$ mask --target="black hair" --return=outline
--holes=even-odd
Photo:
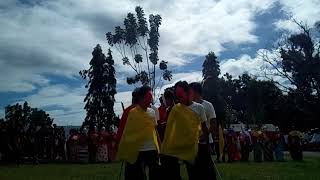
[[[197,82],[194,82],[190,84],[190,88],[194,90],[194,91],[200,95],[202,95],[202,87],[201,83]]]
[[[160,104],[161,103],[163,103],[163,100],[161,96],[159,99]]]
[[[148,86],[143,86],[139,88],[137,92],[137,99],[143,99],[147,93],[147,92],[151,91],[151,88]]]
[[[136,104],[138,100],[138,96],[137,98],[138,94],[139,88],[135,88],[132,93],[132,104]]]
[[[167,89],[166,88],[164,92],[164,96],[166,99],[170,99],[174,100],[174,94],[173,90],[174,92],[173,88],[168,88]]]
[[[179,87],[184,88],[182,89],[186,92],[189,92],[189,88],[190,88],[188,83],[185,81],[180,81],[176,83],[174,87],[174,91],[176,91],[177,87]]]

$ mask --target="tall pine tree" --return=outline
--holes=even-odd
[[[110,50],[109,49],[107,58],[103,53],[100,45],[98,44],[94,49],[92,53],[93,56],[90,62],[90,67],[88,70],[84,70],[80,71],[80,74],[83,79],[88,79],[88,84],[84,87],[88,88],[88,92],[84,100],[85,104],[86,103],[84,108],[87,112],[87,114],[83,125],[95,126],[96,124],[98,127],[105,126],[107,130],[111,130],[111,126],[114,124],[114,120],[115,114],[113,109],[114,103],[114,96],[116,93],[116,84],[114,64]]]
[[[203,79],[204,77],[203,84],[203,98],[212,103],[216,111],[217,117],[217,118],[220,122],[224,120],[225,118],[226,113],[227,109],[226,103],[221,95],[222,90],[221,87],[221,80],[218,76],[220,75],[220,67],[214,52],[209,52],[207,56],[206,54],[205,60],[202,66],[203,68],[202,73],[203,71]]]
[[[117,80],[116,82],[115,74],[114,61],[112,56],[112,52],[109,47],[106,61],[108,69],[108,73],[107,82],[108,82],[107,89],[108,96],[106,100],[107,102],[107,108],[106,106],[107,112],[107,119],[111,120],[111,124],[114,125],[118,123],[119,122],[116,122],[118,118],[115,118],[114,107],[115,98],[114,97],[117,92],[116,90],[116,86]]]

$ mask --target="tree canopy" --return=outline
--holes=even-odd
[[[9,127],[16,130],[21,129],[29,128],[31,126],[33,127],[50,125],[52,124],[54,119],[49,116],[51,115],[47,114],[44,110],[33,108],[26,102],[25,101],[22,105],[18,103],[17,103],[13,105],[9,105],[5,107],[5,119]]]
[[[289,35],[282,43],[280,47],[271,56],[262,56],[265,61],[271,65],[275,73],[270,75],[273,77],[280,76],[288,80],[291,85],[290,87],[275,81],[268,77],[258,79],[245,73],[238,77],[234,78],[228,72],[221,77],[219,63],[214,53],[210,52],[205,58],[203,65],[203,78],[204,98],[212,102],[217,112],[217,117],[227,124],[241,122],[248,124],[252,124],[261,125],[267,123],[272,123],[279,126],[284,130],[288,130],[291,126],[295,126],[301,129],[306,129],[320,126],[319,117],[320,97],[319,99],[320,71],[320,42],[318,38],[312,34],[316,28],[308,28],[295,21],[300,28],[301,32]],[[278,56],[274,56],[278,53]]]
[[[107,42],[110,46],[115,48],[120,54],[122,58],[123,64],[128,66],[135,72],[134,76],[127,77],[127,84],[135,84],[139,82],[143,85],[147,85],[151,87],[155,96],[156,94],[155,90],[162,86],[161,85],[162,80],[170,81],[172,78],[172,73],[168,68],[167,61],[161,60],[160,62],[159,55],[159,39],[160,37],[159,30],[162,20],[161,15],[149,15],[149,20],[146,19],[144,11],[141,7],[137,6],[135,9],[135,14],[129,12],[124,19],[123,23],[124,27],[116,26],[114,30],[114,33],[110,32],[106,33]],[[161,72],[162,75],[158,77],[156,72]],[[159,64],[159,68],[155,67]]]
[[[90,69],[80,71],[80,74],[83,79],[88,79],[88,84],[84,87],[88,88],[88,92],[84,100],[85,104],[86,103],[84,108],[87,112],[87,114],[83,125],[96,126],[100,127],[104,126],[108,129],[111,130],[112,125],[114,125],[116,120],[114,110],[114,104],[115,100],[114,97],[116,93],[116,83],[114,63],[111,50],[108,50],[108,56],[106,57],[103,53],[100,45],[98,44],[94,49],[92,53],[92,58],[90,62]]]

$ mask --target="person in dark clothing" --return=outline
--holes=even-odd
[[[31,125],[28,129],[26,133],[27,146],[26,148],[28,157],[32,159],[33,164],[38,164],[37,151],[36,140],[35,127]]]
[[[298,161],[302,161],[303,159],[303,155],[301,141],[301,136],[302,136],[300,132],[298,131],[292,131],[289,133],[288,140],[288,146],[290,154],[292,159]]]
[[[159,114],[160,119],[159,119],[157,128],[160,139],[160,141],[163,141],[164,135],[165,126],[166,122],[166,118],[167,112],[166,114],[167,108],[167,107],[163,98],[163,96],[159,98],[160,103],[160,107],[158,108]]]
[[[17,131],[14,137],[14,152],[15,160],[17,165],[21,165],[22,161],[23,145],[23,136],[24,136],[23,134],[22,127],[17,126]]]
[[[53,142],[52,153],[53,160],[55,160],[59,158],[58,152],[59,146],[59,129],[58,129],[56,124],[53,124],[52,133],[52,138]]]
[[[254,161],[257,162],[262,162],[263,150],[262,143],[262,139],[263,139],[261,134],[259,133],[261,132],[253,132],[252,135],[253,149],[254,157]]]
[[[10,141],[10,136],[8,131],[7,126],[5,122],[1,122],[0,129],[0,152],[2,155],[2,160],[5,161],[9,161],[10,159],[10,152],[12,152],[12,147]]]
[[[96,130],[96,127],[91,127],[90,130],[89,135],[88,146],[89,158],[89,162],[91,163],[95,163],[96,161],[97,150],[98,140],[98,134]]]
[[[285,161],[284,156],[284,140],[283,136],[279,133],[278,133],[275,140],[276,140],[275,145],[275,157],[277,161],[281,162]]]
[[[66,141],[65,136],[65,132],[63,127],[60,128],[59,138],[58,153],[58,154],[62,160],[66,160],[65,145]]]
[[[165,130],[167,122],[167,119],[171,109],[174,105],[175,104],[174,95],[174,94],[171,89],[166,89],[163,96],[162,97],[160,102],[162,102],[165,109],[163,113],[163,109],[160,108],[161,106],[159,108],[160,117],[160,121],[158,123],[157,129],[159,134],[160,140],[162,143],[164,136]],[[162,119],[164,120],[161,120]]]
[[[190,84],[191,89],[190,92],[191,99],[195,102],[199,103],[204,107],[206,119],[206,128],[208,129],[202,129],[203,133],[202,137],[200,139],[198,149],[198,153],[196,158],[195,163],[197,174],[197,175],[196,179],[200,179],[204,180],[209,179],[211,180],[216,179],[215,169],[214,166],[211,156],[209,142],[209,134],[208,130],[211,130],[212,135],[213,134],[218,134],[216,131],[216,123],[217,125],[215,111],[213,106],[210,102],[206,101],[202,98],[202,86],[199,82],[195,82]],[[220,159],[220,155],[219,144],[218,143],[218,148],[219,158],[217,159]]]
[[[264,160],[265,161],[274,161],[274,155],[273,157],[274,148],[274,144],[271,140],[271,138],[270,133],[268,134],[264,134],[263,148]]]
[[[250,138],[249,137],[244,135],[244,138],[242,142],[241,143],[241,161],[246,162],[250,161],[249,160],[249,157],[251,150]]]

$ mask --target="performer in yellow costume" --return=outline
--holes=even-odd
[[[175,84],[175,95],[178,102],[171,110],[169,114],[166,128],[164,138],[161,149],[161,155],[162,153],[161,162],[163,171],[162,175],[164,175],[163,179],[168,179],[181,180],[179,160],[185,162],[186,164],[189,180],[198,179],[196,172],[196,169],[194,165],[197,155],[198,151],[198,147],[199,137],[201,132],[201,128],[207,129],[205,124],[206,120],[205,110],[201,104],[194,102],[190,99],[189,89],[189,85],[186,81],[181,82],[181,81]]]
[[[145,168],[147,166],[149,170],[149,174],[148,175],[150,180],[155,180],[159,179],[159,160],[158,156],[159,150],[159,146],[157,138],[156,127],[157,123],[155,119],[155,113],[153,109],[149,108],[152,101],[152,93],[150,88],[145,86],[140,88],[139,89],[137,94],[138,98],[138,104],[129,112],[127,121],[125,125],[123,134],[120,141],[117,155],[117,159],[122,160],[126,162],[125,177],[126,180],[142,180],[146,179],[146,175]]]

